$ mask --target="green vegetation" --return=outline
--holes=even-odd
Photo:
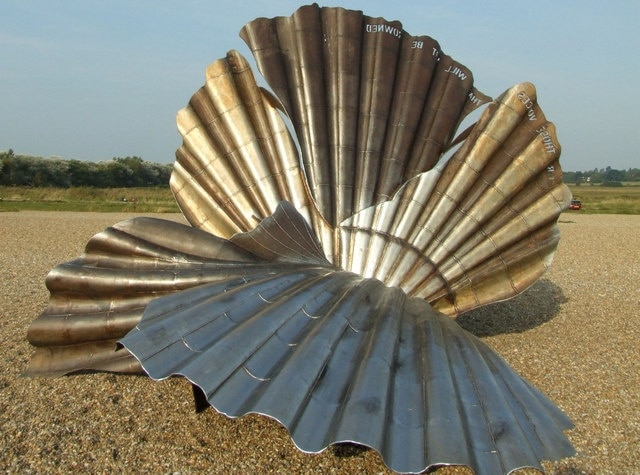
[[[611,187],[599,185],[591,185],[583,184],[579,186],[573,185],[569,185],[574,198],[581,200],[583,207],[581,211],[567,211],[567,213],[608,214],[640,214],[640,184],[634,181],[633,186],[628,183],[624,183],[620,186]]]
[[[602,184],[606,186],[622,186],[622,182],[632,182],[640,185],[640,169],[636,168],[630,168],[626,170],[618,170],[608,166],[609,167],[587,171],[563,171],[563,180],[565,183],[578,185],[585,184]]]
[[[64,211],[152,213],[180,212],[169,187],[115,188],[106,189],[83,187],[76,188],[28,187],[0,186],[0,211],[39,210]],[[583,209],[579,211],[566,211],[566,213],[603,214],[640,214],[640,186],[632,186],[625,184],[621,187],[612,187],[581,185],[582,186],[569,185],[574,197],[582,201]]]
[[[94,162],[17,155],[10,149],[4,152],[0,151],[0,211],[39,210],[64,211],[155,213],[180,211],[168,186],[172,165],[147,162],[138,157],[114,158],[110,161]],[[609,167],[583,172],[563,172],[563,179],[569,185],[574,197],[582,201],[583,207],[581,211],[567,211],[567,213],[608,214],[640,214],[640,169],[617,170]]]
[[[116,188],[97,188],[83,187],[61,188],[48,187],[0,186],[0,211],[38,210],[61,211],[153,213],[180,212],[171,191],[168,187]]]
[[[144,161],[139,157],[116,157],[109,161],[96,162],[36,157],[25,155],[17,155],[10,149],[5,152],[0,152],[0,185],[11,186],[54,187],[62,188],[75,187],[93,187],[97,188],[167,186],[173,165],[148,162]]]
[[[168,212],[180,212],[168,185],[173,165],[147,162],[138,157],[116,157],[109,161],[96,162],[38,157],[14,154],[12,149],[0,153],[0,211],[39,210],[64,211],[157,213]]]

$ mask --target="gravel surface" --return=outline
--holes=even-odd
[[[313,456],[297,451],[282,427],[266,417],[252,416],[231,420],[210,409],[197,415],[194,410],[190,385],[180,377],[157,383],[145,377],[95,374],[49,379],[20,378],[32,351],[25,337],[28,325],[45,307],[49,296],[43,281],[51,267],[80,255],[89,237],[131,214],[26,212],[0,213],[0,299],[2,303],[0,319],[0,470],[6,473],[267,473],[389,473],[376,452],[332,449]],[[564,214],[560,221],[562,239],[552,268],[539,282],[517,298],[474,311],[458,319],[461,324],[486,340],[511,366],[556,403],[576,424],[567,434],[577,450],[577,456],[544,466],[550,474],[629,474],[640,472],[640,216]],[[471,473],[465,469],[446,467],[436,473]],[[180,215],[163,215],[168,218],[181,220]]]

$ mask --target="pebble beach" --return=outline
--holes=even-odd
[[[190,383],[179,377],[156,383],[147,377],[106,374],[85,374],[54,378],[22,378],[32,351],[25,334],[29,325],[46,307],[49,295],[44,283],[47,273],[56,265],[79,256],[91,236],[133,214],[19,211],[0,214],[0,473],[143,473],[166,474],[235,473],[313,473],[318,474],[391,473],[374,451],[340,446],[315,454],[300,453],[278,422],[255,414],[232,420],[210,409],[196,413]],[[556,403],[575,423],[567,434],[577,453],[574,457],[543,464],[547,474],[639,474],[640,466],[640,216],[598,215],[564,212],[560,218],[561,241],[551,268],[537,283],[516,298],[467,313],[457,319],[461,325],[484,340],[521,375]],[[442,467],[434,473],[473,473],[464,467]],[[182,221],[181,214],[155,216]],[[527,468],[516,473],[539,473]]]

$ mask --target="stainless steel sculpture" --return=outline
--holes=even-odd
[[[119,223],[90,239],[83,256],[53,269],[46,280],[52,296],[47,308],[29,329],[28,339],[37,349],[27,373],[34,375],[58,375],[83,369],[146,373],[156,380],[181,374],[202,389],[212,407],[234,418],[250,412],[266,414],[285,425],[299,449],[315,453],[336,442],[351,441],[377,449],[390,469],[416,473],[436,464],[465,464],[480,474],[502,473],[574,453],[562,431],[572,427],[567,417],[480,341],[447,317],[518,294],[532,284],[549,266],[559,238],[556,220],[570,199],[558,162],[560,150],[553,125],[544,118],[532,84],[518,84],[494,100],[474,89],[471,71],[444,54],[432,38],[409,36],[398,23],[365,16],[360,11],[304,6],[288,18],[256,19],[240,32],[277,97],[257,85],[246,59],[233,51],[207,68],[206,82],[176,118],[182,139],[170,184],[189,225],[141,217]],[[465,116],[480,105],[487,105],[478,122],[457,137],[454,133]],[[291,119],[301,155],[285,124],[284,113]],[[446,151],[459,145],[449,160],[440,161]]]

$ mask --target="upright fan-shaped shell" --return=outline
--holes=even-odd
[[[452,158],[434,170],[428,170],[450,142],[453,129],[472,103],[458,75],[439,73],[448,79],[449,87],[428,88],[423,93],[426,103],[438,100],[459,105],[451,108],[421,106],[422,121],[432,124],[426,133],[432,137],[413,134],[409,141],[397,138],[408,128],[401,122],[384,123],[378,116],[392,118],[399,109],[415,107],[416,101],[401,93],[387,115],[375,111],[377,106],[370,99],[368,108],[353,105],[359,112],[358,123],[371,122],[374,117],[381,125],[368,131],[369,144],[363,148],[319,147],[327,153],[337,153],[338,162],[362,164],[366,162],[370,173],[355,176],[349,187],[331,186],[337,196],[349,189],[362,191],[357,176],[383,193],[357,199],[359,206],[366,206],[333,226],[327,205],[316,202],[320,187],[313,192],[314,182],[306,179],[326,172],[312,170],[317,164],[328,164],[332,159],[327,157],[301,163],[283,121],[275,99],[258,87],[246,61],[235,51],[207,69],[207,83],[177,116],[184,143],[179,150],[171,183],[178,200],[191,224],[224,237],[250,230],[286,199],[309,221],[328,260],[341,268],[400,287],[411,295],[424,297],[443,312],[453,316],[484,304],[507,298],[525,290],[549,267],[559,237],[555,220],[568,204],[569,192],[563,183],[559,163],[560,147],[552,124],[547,121],[537,102],[535,88],[528,82],[515,86],[488,106]],[[268,26],[279,26],[279,20],[288,25],[293,19],[259,20],[245,27],[262,39]],[[395,149],[388,160],[368,162],[375,141],[382,148],[393,142]],[[437,77],[443,62],[434,61],[435,72],[421,68],[429,84],[432,72]],[[299,96],[285,97],[285,103],[300,101],[312,93],[300,93]],[[408,173],[414,174],[400,187],[398,177]],[[406,74],[415,74],[415,62],[409,62]],[[396,172],[383,168],[391,162],[400,167]],[[338,15],[358,16],[359,12],[338,12]],[[365,30],[372,20],[361,17]],[[360,136],[364,131],[352,130],[352,136]],[[318,117],[303,120],[322,123]],[[299,104],[300,111],[314,110]],[[374,54],[381,46],[373,44]],[[350,40],[360,44],[360,37]]]
[[[252,49],[262,73],[284,106],[257,85],[245,59],[233,51],[224,59],[208,67],[206,85],[193,96],[188,107],[178,113],[178,125],[185,142],[179,150],[171,182],[175,195],[191,224],[227,238],[234,233],[247,231],[272,212],[279,201],[288,199],[311,222],[330,262],[340,259],[334,229],[341,221],[357,212],[391,197],[405,181],[431,168],[452,143],[458,125],[468,113],[491,99],[474,88],[471,71],[442,53],[436,41],[426,36],[414,37],[403,31],[400,23],[365,16],[361,12],[313,5],[301,8],[290,18],[258,19],[246,25],[240,34]],[[302,154],[301,161],[277,108],[283,106],[294,126]]]

